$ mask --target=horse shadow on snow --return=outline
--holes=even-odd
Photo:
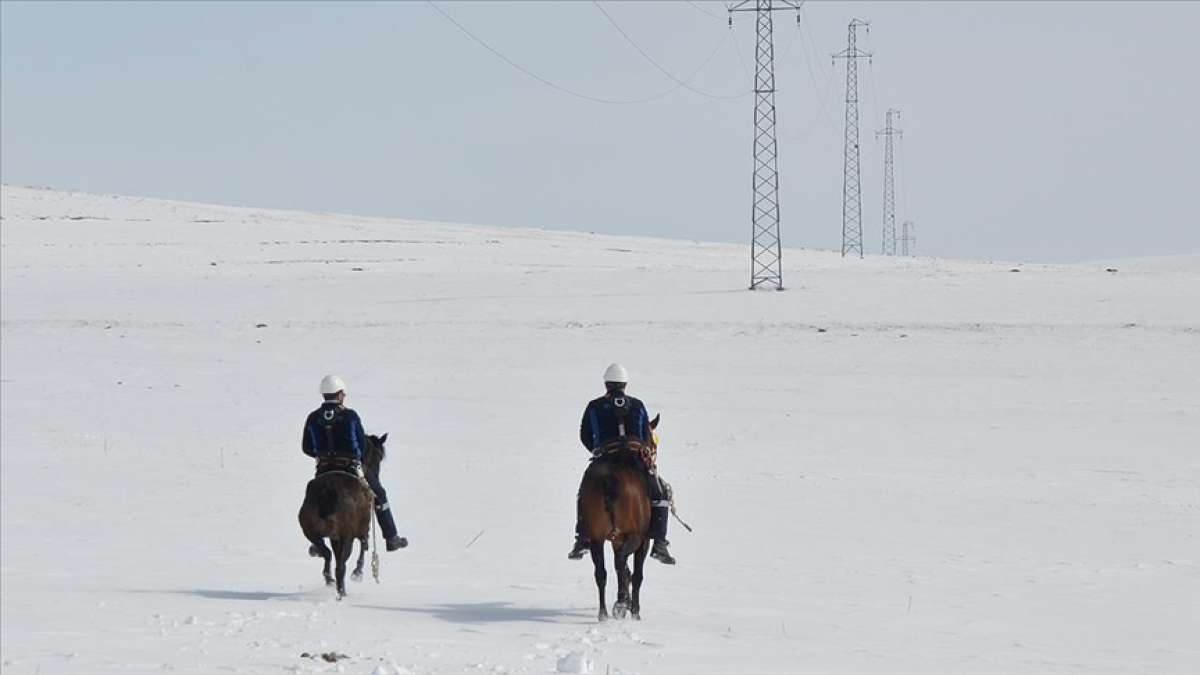
[[[593,624],[585,611],[513,606],[511,602],[494,601],[479,603],[448,603],[422,607],[413,607],[370,605],[355,605],[360,608],[385,611],[427,615],[447,622],[468,625],[517,622],[572,624]],[[288,592],[245,591],[210,589],[194,589],[190,590],[135,590],[131,593],[187,595],[211,600],[230,601],[311,601],[318,595],[328,595],[325,589]]]
[[[267,601],[276,600],[311,600],[316,596],[316,591],[284,592],[244,591],[209,589],[192,589],[190,590],[133,590],[127,592],[143,594],[159,594],[186,595],[215,600]]]
[[[587,614],[579,611],[513,606],[511,602],[496,601],[479,603],[449,603],[423,607],[407,607],[368,605],[358,605],[363,608],[406,613],[424,614],[448,622],[462,624],[482,624],[516,622],[592,624]]]

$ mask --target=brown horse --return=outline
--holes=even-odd
[[[628,613],[640,621],[640,590],[643,579],[644,564],[650,545],[649,533],[651,510],[648,486],[638,462],[643,443],[631,439],[625,447],[593,460],[584,474],[579,491],[583,532],[589,542],[599,600],[598,620],[605,621],[608,617],[605,596],[607,573],[605,566],[604,541],[611,541],[618,580],[618,596],[612,611],[614,618],[623,619]],[[631,576],[628,564],[629,555],[634,556],[634,568]],[[658,415],[649,423],[652,429],[656,428],[659,420]],[[650,450],[654,449],[654,439],[647,441]],[[629,586],[632,579],[632,594]]]
[[[360,552],[352,577],[356,581],[361,580],[368,541],[374,497],[368,485],[356,475],[347,471],[330,471],[317,476],[307,484],[305,499],[297,516],[305,536],[311,543],[309,555],[324,559],[323,575],[327,585],[336,585],[339,600],[345,596],[345,579],[346,563],[352,552],[355,539],[360,542]],[[380,436],[369,435],[363,464],[367,472],[375,476],[386,453],[383,446],[388,434]],[[336,579],[330,571],[331,558],[336,558]],[[327,537],[333,552],[323,542]]]

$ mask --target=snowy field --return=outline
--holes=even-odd
[[[1198,673],[1200,662],[1200,255],[1061,266],[996,264],[918,258],[845,260],[829,252],[785,250],[787,292],[746,292],[747,252],[739,246],[223,207],[4,186],[2,202],[2,651],[4,675],[80,673],[713,673]],[[579,415],[614,359],[631,369],[631,391],[663,416],[661,465],[695,534],[672,525],[676,568],[648,561],[642,621],[598,624],[590,562],[569,562],[574,493],[587,456],[577,442]],[[382,583],[354,583],[342,603],[324,585],[295,519],[312,464],[299,451],[300,429],[324,372],[341,373],[369,432],[392,434],[382,475],[410,549],[383,555]],[[323,651],[346,655],[335,663],[300,656]]]

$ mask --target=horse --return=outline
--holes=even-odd
[[[643,579],[644,563],[650,547],[649,533],[651,513],[649,490],[639,462],[638,453],[644,450],[653,453],[656,447],[653,435],[646,443],[634,440],[626,441],[624,447],[594,459],[583,475],[579,491],[583,533],[589,541],[599,599],[598,621],[608,620],[605,596],[607,573],[605,566],[604,542],[611,542],[618,581],[618,596],[611,612],[616,619],[624,619],[628,612],[636,620],[641,620],[640,591]],[[631,576],[628,564],[630,554],[634,559],[634,568]],[[655,430],[660,419],[657,415],[649,424]]]
[[[327,586],[336,585],[339,600],[345,596],[345,579],[346,563],[352,552],[355,539],[360,542],[360,553],[351,579],[358,581],[362,579],[374,500],[374,495],[365,481],[350,471],[334,471],[323,472],[307,483],[305,498],[298,514],[298,519],[304,535],[311,542],[309,556],[324,558],[323,574]],[[365,471],[372,475],[378,475],[380,465],[386,454],[384,444],[388,438],[386,433],[381,436],[369,435],[362,461]],[[330,572],[331,560],[336,557],[336,579]],[[329,538],[333,551],[325,545],[324,538]]]

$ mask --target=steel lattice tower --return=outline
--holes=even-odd
[[[791,9],[799,10],[801,3],[790,0],[780,0],[781,7],[773,7],[772,0],[756,0],[752,9],[749,0],[744,0],[727,8],[731,27],[733,12],[753,11],[756,15],[756,64],[754,90],[753,184],[751,262],[750,290],[767,283],[774,284],[777,290],[783,290],[778,187],[778,156],[776,136],[776,123],[773,30],[772,12]]]
[[[886,113],[884,130],[876,132],[876,137],[883,136],[885,140],[884,158],[882,254],[892,256],[896,255],[896,241],[894,169],[894,137],[902,135],[901,131],[893,126],[893,122],[899,120],[900,110],[889,108]]]
[[[914,246],[915,242],[914,227],[913,221],[909,220],[905,220],[902,225],[902,235],[901,239],[903,256],[909,256],[913,255]]]
[[[843,205],[843,228],[842,257],[855,250],[861,258],[863,253],[861,189],[859,147],[858,81],[857,62],[859,58],[870,58],[871,54],[859,50],[856,45],[856,31],[859,26],[869,27],[869,21],[854,19],[848,24],[848,45],[846,50],[833,55],[834,59],[843,58],[847,63],[844,150]]]

